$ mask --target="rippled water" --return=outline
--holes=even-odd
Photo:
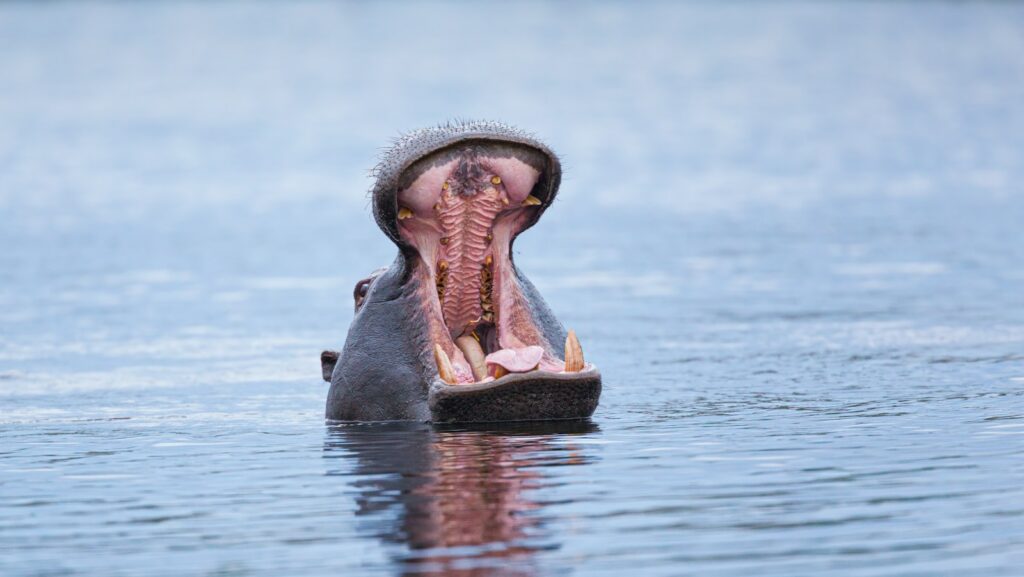
[[[0,7],[0,575],[622,575],[1021,575],[1024,564],[1024,99],[1024,6],[1007,4],[734,5],[431,5],[23,4]],[[500,118],[535,130],[564,156],[567,172],[559,203],[517,245],[517,260],[603,371],[606,392],[591,422],[436,428],[418,424],[325,426],[318,353],[341,345],[351,315],[350,288],[366,273],[391,260],[394,251],[368,215],[366,173],[379,149],[399,131],[457,116]]]

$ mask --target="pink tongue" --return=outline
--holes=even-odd
[[[505,368],[509,373],[521,373],[530,371],[537,367],[543,355],[543,349],[539,346],[528,346],[519,348],[507,348],[492,353],[486,356],[485,362],[488,366],[495,365],[499,365]]]

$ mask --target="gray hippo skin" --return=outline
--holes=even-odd
[[[439,422],[484,422],[586,418],[596,409],[602,385],[597,367],[585,361],[576,334],[563,328],[533,285],[512,263],[512,244],[517,235],[535,223],[556,197],[561,175],[559,159],[546,146],[524,132],[496,122],[463,122],[413,132],[401,138],[386,152],[375,171],[376,183],[372,192],[374,218],[382,230],[398,246],[399,254],[390,267],[376,271],[355,286],[355,314],[342,352],[325,351],[321,356],[324,379],[331,383],[325,407],[328,420],[359,421],[409,420]]]

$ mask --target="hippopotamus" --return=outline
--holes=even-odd
[[[536,289],[514,263],[512,247],[516,237],[535,223],[556,198],[561,178],[561,164],[556,154],[532,135],[500,122],[477,121],[452,123],[411,132],[395,140],[373,171],[372,210],[377,224],[399,250],[395,262],[359,281],[354,288],[355,312],[342,352],[324,351],[321,356],[323,378],[330,383],[325,413],[329,420],[360,421],[485,422],[589,418],[598,404],[602,378],[596,366],[585,359],[577,334],[563,327]]]

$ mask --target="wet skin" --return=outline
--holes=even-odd
[[[586,418],[596,409],[601,387],[600,372],[586,361],[575,333],[564,329],[530,281],[514,266],[511,247],[517,235],[534,224],[555,198],[561,177],[559,160],[546,146],[521,131],[498,123],[472,122],[416,131],[400,139],[385,155],[375,171],[373,210],[377,223],[400,250],[394,262],[357,283],[354,294],[356,312],[342,352],[325,351],[321,356],[324,379],[331,383],[326,410],[327,419],[355,421],[411,420],[441,422],[479,422]]]

